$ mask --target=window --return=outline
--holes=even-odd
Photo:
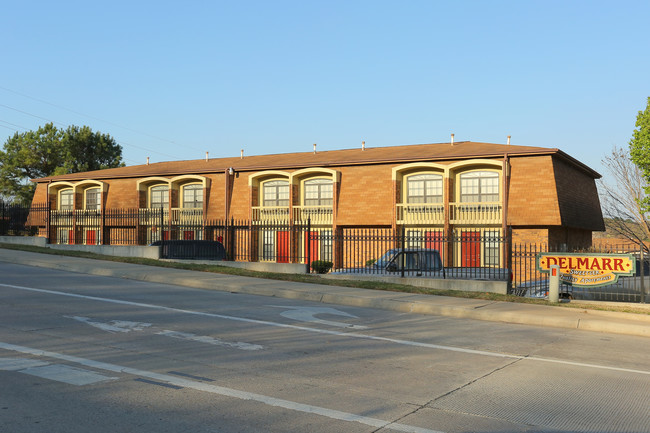
[[[169,189],[167,185],[158,185],[160,186],[155,186],[150,189],[150,208],[167,208],[169,203]]]
[[[73,189],[66,189],[61,191],[60,190],[59,199],[59,210],[72,210],[73,208],[74,198]]]
[[[91,188],[86,190],[85,195],[85,210],[92,210],[101,211],[101,197],[100,188]]]
[[[263,184],[263,206],[268,207],[289,207],[289,183],[285,180],[278,180],[274,181],[270,181]]]
[[[183,203],[182,207],[187,209],[192,208],[203,208],[203,186],[199,184],[191,184],[183,187]]]
[[[486,202],[499,202],[499,175],[497,172],[485,171],[477,171],[475,172],[464,173],[460,175],[460,201],[469,203]]]
[[[407,182],[407,203],[443,203],[443,183],[442,176],[434,174],[421,174],[419,175],[409,176]]]
[[[304,182],[304,206],[332,206],[333,202],[333,184],[331,180],[327,179],[312,179]]]
[[[500,250],[501,241],[500,240],[500,233],[497,231],[486,231],[484,234],[484,266],[499,266]]]

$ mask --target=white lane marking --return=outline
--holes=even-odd
[[[116,377],[109,377],[87,370],[60,364],[54,364],[50,365],[30,368],[19,371],[21,373],[28,374],[34,376],[78,386],[88,385],[105,381],[119,379]]]
[[[114,377],[109,377],[84,369],[58,364],[52,364],[38,360],[23,358],[0,358],[0,370],[7,371],[13,371],[34,376],[78,386],[88,385],[109,380],[114,380],[118,378]]]
[[[152,325],[149,323],[114,320],[107,323],[92,321],[90,318],[78,316],[63,316],[89,325],[105,331],[126,333],[132,331],[140,331]]]
[[[113,372],[133,375],[182,387],[238,399],[256,401],[267,405],[310,414],[314,414],[337,420],[360,423],[379,429],[388,429],[411,433],[444,433],[439,431],[402,424],[331,409],[286,400],[264,395],[194,381],[165,374],[158,373],[72,356],[48,351],[0,342],[0,349],[44,357],[57,359],[91,368]]]
[[[353,315],[333,308],[325,307],[302,307],[280,306],[271,306],[278,308],[285,308],[290,310],[280,313],[283,317],[298,321],[309,322],[331,326],[344,328],[361,329],[367,329],[367,326],[357,325],[353,325],[346,323],[319,319],[313,316],[320,314],[326,314],[358,319],[358,317]]]
[[[241,342],[229,342],[221,340],[220,339],[207,336],[200,336],[190,333],[186,333],[168,330],[155,333],[158,335],[204,343],[219,346],[231,347],[242,350],[262,350],[264,347],[260,345]]]
[[[450,351],[462,353],[500,358],[547,362],[605,370],[616,371],[638,374],[650,375],[650,371],[621,368],[592,364],[586,364],[548,358],[507,354],[440,345],[361,334],[319,329],[246,318],[180,309],[150,304],[139,303],[114,299],[67,293],[63,292],[12,285],[0,283],[0,286],[23,290],[104,302],[148,308],[214,318],[285,328],[320,334],[333,335],[341,337],[365,339],[404,345],[408,346]]]
[[[194,334],[168,330],[164,330],[156,333],[158,335],[198,342],[214,345],[234,348],[242,350],[259,350],[264,348],[264,346],[242,342],[228,342],[217,338],[206,336],[198,336]],[[107,323],[93,321],[90,318],[78,316],[64,316],[78,321],[108,332],[119,332],[126,333],[132,331],[141,331],[153,324],[141,322],[124,321],[114,320]]]
[[[49,363],[38,360],[31,359],[25,358],[0,358],[0,370],[5,371],[17,371],[29,368],[42,366],[49,365]]]

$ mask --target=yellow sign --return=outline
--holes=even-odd
[[[569,253],[537,253],[537,267],[540,272],[549,273],[552,265],[557,265],[560,269],[560,278],[563,283],[581,286],[596,286],[612,284],[617,282],[619,276],[630,276],[636,273],[636,261],[634,256],[626,254],[591,254]]]

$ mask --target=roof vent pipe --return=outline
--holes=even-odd
[[[510,145],[511,136],[509,134],[507,137],[507,145]]]
[[[244,157],[244,151],[245,150],[241,149],[240,154],[240,159],[243,159]]]
[[[362,141],[362,150],[365,151],[365,141]]]
[[[146,165],[149,165],[150,158],[148,156],[146,159]]]
[[[451,136],[451,145],[454,146],[454,135],[456,135],[452,133]]]
[[[205,153],[205,157],[206,163],[209,159],[209,153],[207,150]]]
[[[313,147],[313,153],[316,154],[316,146],[317,146],[314,142]]]

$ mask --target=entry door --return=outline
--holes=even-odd
[[[288,263],[290,256],[290,231],[277,231],[277,253],[276,262],[281,263]]]
[[[444,264],[445,262],[446,248],[444,248],[445,244],[442,231],[429,231],[424,233],[425,247],[427,249],[434,249],[438,251]]]
[[[439,251],[442,256],[443,249],[443,236],[441,231],[429,231],[425,233],[425,249],[435,249]]]
[[[305,255],[304,259],[306,263],[308,257],[307,253],[309,249],[309,260],[312,262],[319,259],[319,236],[317,231],[313,231],[311,232],[307,232],[305,236],[305,242],[304,247]]]
[[[87,230],[86,233],[86,244],[89,245],[94,245],[97,243],[96,240],[96,231],[94,230]]]
[[[480,253],[481,249],[481,233],[477,231],[473,232],[463,232],[461,236],[461,258],[462,260],[461,267],[480,267],[481,263],[481,257]]]

